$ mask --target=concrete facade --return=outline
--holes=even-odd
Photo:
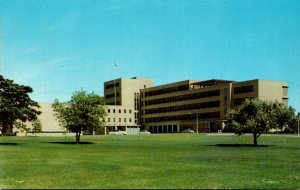
[[[134,78],[127,79],[121,78],[105,82],[104,83],[104,98],[107,106],[106,107],[107,114],[106,121],[106,129],[104,133],[108,133],[109,131],[116,130],[120,130],[127,131],[131,128],[138,128],[140,123],[139,119],[140,117],[139,113],[140,107],[140,89],[144,89],[153,86],[153,80],[148,78],[144,78],[132,77]]]
[[[217,132],[224,128],[225,114],[228,109],[236,109],[247,98],[256,98],[269,101],[278,101],[287,104],[288,100],[288,84],[285,82],[261,80],[254,80],[239,82],[213,79],[211,80],[198,82],[189,80],[145,89],[141,89],[141,124],[145,126],[151,133],[167,133],[180,132],[186,129],[192,129],[198,132]]]
[[[48,132],[50,135],[50,136],[54,134],[54,132],[59,133],[63,133],[64,130],[60,127],[58,121],[57,122],[55,115],[54,117],[54,112],[51,104],[47,103],[39,103],[40,107],[38,110],[42,112],[38,117],[39,121],[40,120],[42,127],[42,131],[46,133]],[[27,135],[25,130],[19,129],[20,130],[15,129],[14,131],[18,131],[18,136],[23,136]],[[32,128],[32,126],[30,122],[26,122],[25,125],[26,123],[27,128]],[[28,134],[29,137],[32,134]]]
[[[192,129],[198,132],[216,132],[224,127],[225,114],[228,109],[237,109],[246,98],[256,98],[269,101],[278,101],[288,105],[288,84],[285,82],[265,80],[252,80],[239,82],[224,80],[218,80],[214,79],[205,81],[186,80],[159,86],[153,86],[153,80],[149,78],[142,78],[135,77],[128,79],[121,78],[104,82],[104,97],[106,104],[106,109],[107,115],[105,119],[106,123],[106,127],[101,131],[91,132],[85,131],[84,134],[106,134],[110,131],[119,130],[135,133],[141,127],[148,130],[153,133],[175,133],[180,132],[186,129]],[[40,103],[42,113],[39,117],[43,128],[43,132],[49,132],[51,133],[64,131],[60,127],[55,117],[51,104],[44,103]],[[25,135],[25,131],[19,131],[18,135]],[[27,122],[27,126],[32,126]]]

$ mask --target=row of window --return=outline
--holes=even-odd
[[[160,108],[148,109],[145,110],[145,114],[166,113],[164,112],[173,112],[186,110],[203,109],[207,108],[220,107],[220,101],[213,101],[209,102],[199,103],[193,104],[181,105],[177,106],[165,107]]]
[[[243,102],[247,99],[253,99],[253,97],[248,97],[244,98],[237,98],[233,100],[233,105],[236,106],[241,106],[239,105],[243,104]]]
[[[109,113],[111,113],[112,110],[112,113],[116,113],[116,109],[111,109],[113,110],[109,109],[106,111]],[[122,113],[122,109],[118,109],[118,113]],[[125,110],[124,108],[123,113],[125,113],[126,115],[127,111],[126,108]],[[130,110],[129,108],[128,113],[131,114],[132,112],[131,108]]]
[[[181,91],[189,90],[189,85],[187,84],[188,85],[184,85],[173,87],[162,89],[151,91],[145,92],[145,97],[158,95],[170,93]]]
[[[218,96],[220,96],[220,90],[211,90],[213,91],[209,91],[196,93],[184,95],[175,96],[171,97],[157,99],[149,100],[145,101],[145,105],[147,106],[149,105],[153,105],[165,103],[175,102],[189,100],[203,98]]]
[[[115,97],[115,94],[113,92],[112,94],[108,94],[104,97],[107,99]],[[116,94],[116,97],[119,97],[120,95],[120,93],[118,91]]]
[[[121,105],[120,101],[115,101],[117,102],[112,101],[114,102],[106,102],[106,105]]]
[[[127,122],[132,123],[132,118],[123,118],[123,122],[127,123],[125,122],[129,121]],[[112,118],[112,121],[111,118],[107,118],[107,122],[112,122],[110,121],[115,122],[116,122],[116,118]],[[122,118],[118,118],[118,121],[121,122],[122,122]],[[127,119],[128,119],[128,120],[127,121]]]
[[[167,116],[161,117],[145,118],[145,122],[147,123],[158,122],[172,121],[189,120],[195,120],[198,114],[198,119],[205,119],[220,118],[220,112],[205,112],[207,113],[193,114],[179,115]]]
[[[114,88],[115,86],[118,87],[119,87],[120,84],[118,83],[113,83],[115,84],[110,84],[105,86],[106,89]]]
[[[134,108],[135,110],[139,110],[140,95],[139,93],[134,93]]]
[[[246,85],[248,86],[235,87],[234,90],[234,94],[238,94],[252,92],[254,91],[254,86],[252,85]]]

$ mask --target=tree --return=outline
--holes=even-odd
[[[33,89],[31,87],[17,84],[12,80],[6,79],[0,74],[0,126],[2,134],[5,135],[13,132],[13,124],[18,120],[22,122],[31,121],[35,120],[41,112],[35,109],[40,107],[37,102],[31,100],[28,94],[33,92]]]
[[[15,121],[13,126],[18,129],[22,132],[29,132],[31,129],[27,127],[27,125],[26,124],[22,122],[16,121],[16,123]]]
[[[226,115],[227,121],[226,123],[228,127],[232,129],[235,133],[240,135],[247,132],[251,132],[253,136],[253,142],[256,147],[258,145],[257,140],[263,132],[267,132],[271,129],[282,129],[285,125],[287,128],[293,119],[293,115],[292,108],[289,108],[283,104],[276,102],[269,102],[263,101],[256,99],[251,100],[247,98],[241,106],[240,106],[238,110],[229,110]]]
[[[297,125],[300,125],[300,112],[298,112],[297,116],[295,113],[295,116],[292,121],[291,128],[290,127],[291,132],[298,133],[298,128],[299,126]]]
[[[291,107],[287,107],[287,106],[283,104],[278,102],[274,102],[271,106],[272,106],[273,114],[273,125],[277,125],[274,127],[277,128],[282,132],[285,130],[283,129],[288,129],[292,127],[293,126],[295,121],[294,121],[296,117],[295,113],[295,109]]]
[[[59,121],[60,125],[68,131],[76,133],[76,143],[79,144],[81,131],[84,130],[96,130],[104,125],[104,118],[106,114],[105,109],[105,104],[104,99],[100,96],[93,93],[88,94],[82,90],[81,91],[77,91],[72,95],[71,100],[65,103],[61,103],[56,99],[52,105],[54,109],[55,115]]]
[[[42,132],[42,125],[39,119],[37,119],[33,121],[32,124],[32,131],[33,133],[37,133]]]

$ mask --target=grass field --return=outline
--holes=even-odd
[[[228,188],[275,189],[279,188],[290,189],[300,189],[300,138],[293,136],[261,136],[258,143],[265,146],[252,147],[252,136],[213,136],[190,134],[173,134],[171,135],[123,136],[106,136],[82,137],[81,141],[86,143],[77,145],[72,143],[76,139],[71,137],[21,137],[0,137],[0,188],[102,188],[111,188],[116,189],[123,188],[184,188],[188,189],[195,188]]]

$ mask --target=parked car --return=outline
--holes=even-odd
[[[111,135],[126,135],[127,134],[126,131],[116,130],[118,131],[112,131],[107,134]]]
[[[146,130],[142,130],[142,132],[141,130],[139,134],[142,134],[140,135],[145,134],[147,134],[145,135],[150,134],[152,134],[150,132]]]
[[[190,129],[186,129],[181,132],[183,133],[195,133],[194,130]]]

